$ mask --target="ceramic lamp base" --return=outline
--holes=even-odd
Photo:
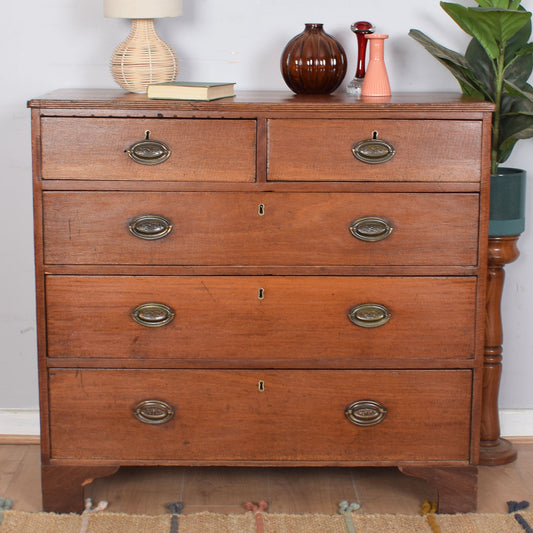
[[[148,84],[175,81],[178,71],[178,63],[176,55],[170,46],[159,38],[155,30],[153,19],[133,19],[131,31],[127,39],[116,48],[111,60],[111,71],[114,79],[125,90],[136,93],[146,93]]]

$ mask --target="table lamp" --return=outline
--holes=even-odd
[[[180,16],[182,12],[182,0],[104,0],[104,16],[112,18],[127,18],[132,19],[132,29],[127,39],[116,48],[111,59],[111,72],[116,82],[125,90],[136,93],[145,93],[149,84],[172,81],[176,79],[178,68],[176,55],[170,46],[159,38],[155,30],[153,18],[159,18]]]

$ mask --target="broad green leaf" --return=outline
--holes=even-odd
[[[527,139],[533,137],[533,115],[526,113],[518,113],[510,117],[506,117],[513,120],[507,124],[506,124],[501,133],[499,144],[503,145],[509,141],[509,139]]]
[[[517,88],[516,94],[504,94],[502,100],[502,113],[500,121],[500,125],[499,138],[497,142],[498,150],[498,162],[502,163],[508,158],[518,140],[523,139],[527,139],[533,137],[533,87],[527,85],[527,91],[522,91]],[[531,97],[526,99],[521,95],[525,93]]]
[[[527,89],[530,90],[525,90],[521,88],[509,81],[505,79],[505,86],[509,93],[516,96],[520,97],[528,101],[533,105],[533,88],[527,84]],[[533,114],[533,107],[531,111]]]
[[[510,156],[518,139],[512,137],[503,142],[499,144],[497,159],[497,163],[500,164],[504,163]]]
[[[510,38],[506,44],[505,51],[505,64],[507,65],[513,59],[517,52],[527,46],[531,35],[531,21],[529,21],[517,32]]]
[[[484,8],[469,8],[470,13],[475,14],[471,19],[475,21],[475,25],[479,24],[481,27],[485,26],[499,45],[504,45],[522,28],[531,20],[531,13],[521,10],[492,9]]]
[[[491,59],[496,59],[505,48],[506,41],[515,35],[521,28],[527,24],[531,17],[531,13],[520,10],[513,10],[479,7],[481,8],[466,8],[458,4],[441,2],[441,6],[446,12],[465,32],[474,37],[479,41]]]
[[[524,87],[527,83],[533,70],[533,59],[531,52],[528,54],[517,54],[513,62],[508,66],[504,72],[504,81],[508,81],[521,87]]]
[[[476,24],[474,19],[471,14],[469,9],[459,4],[445,2],[441,1],[440,4],[442,8],[456,23],[463,31],[472,36],[477,38],[486,49],[490,57],[495,58],[498,52],[493,38],[485,38],[481,39],[476,35],[472,26]]]
[[[524,46],[516,51],[516,55],[520,56],[521,55],[532,55],[533,53],[533,43],[528,43],[528,44]]]
[[[523,115],[521,118],[523,119],[523,128],[519,131],[515,133],[514,138],[518,140],[522,140],[529,139],[533,137],[533,130],[532,117],[531,115],[527,116]]]
[[[498,45],[494,36],[488,29],[485,24],[480,21],[475,12],[473,13],[471,9],[458,4],[442,2],[440,4],[444,10],[458,25],[463,31],[479,40],[482,45],[491,59],[498,57],[499,51]]]
[[[506,115],[512,112],[513,108],[516,108],[516,104],[519,99],[515,96],[507,93],[503,93],[502,96],[500,109],[502,118],[505,120]]]
[[[519,57],[520,56],[530,55],[530,57],[533,53],[533,43],[529,43],[515,51],[515,56]]]
[[[478,4],[483,7],[487,7],[491,8],[492,7],[502,9],[516,9],[520,4],[520,0],[476,0]],[[515,3],[517,7],[511,7],[515,5]]]
[[[446,59],[454,63],[459,67],[466,69],[470,69],[470,65],[463,55],[460,54],[437,43],[421,31],[416,29],[411,29],[409,32],[409,36],[413,38],[423,46],[435,57],[439,59],[442,58]]]
[[[467,96],[480,100],[487,100],[487,98],[485,94],[476,89],[471,85],[463,82],[461,80],[456,78],[460,86],[461,90],[462,93]]]
[[[470,42],[465,53],[465,57],[472,69],[473,75],[484,88],[484,92],[488,95],[490,95],[488,99],[495,102],[496,86],[495,68],[493,60],[490,59],[486,52],[477,39],[473,38]]]
[[[481,84],[478,83],[472,73],[471,67],[465,57],[458,53],[438,44],[422,32],[415,29],[411,29],[409,35],[422,45],[426,50],[450,71],[458,81],[464,93],[482,99],[486,99],[486,95]],[[469,87],[469,93],[464,90],[465,86]]]

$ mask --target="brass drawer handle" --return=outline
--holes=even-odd
[[[143,303],[135,308],[132,313],[132,318],[139,324],[146,327],[160,327],[168,324],[175,318],[175,311],[170,307],[161,303]]]
[[[391,316],[390,310],[385,306],[381,304],[371,303],[364,303],[356,306],[351,309],[348,314],[348,317],[352,323],[360,327],[367,328],[373,328],[382,326],[390,320]]]
[[[162,238],[168,235],[172,229],[172,225],[170,221],[164,217],[159,215],[142,215],[131,220],[128,226],[129,231],[136,237],[145,240],[154,240]]]
[[[387,410],[383,405],[378,402],[370,400],[359,400],[348,405],[345,411],[345,415],[349,421],[358,426],[371,426],[376,425],[383,421],[387,414]]]
[[[379,217],[362,217],[355,220],[351,225],[349,229],[353,236],[362,241],[369,242],[377,242],[386,239],[391,234],[394,229],[390,222],[383,218]]]
[[[371,164],[377,164],[384,163],[392,159],[396,153],[394,146],[390,143],[384,140],[377,138],[377,132],[372,133],[374,138],[362,140],[353,145],[352,150],[353,155],[360,161]]]
[[[163,424],[171,420],[174,415],[174,410],[172,406],[164,401],[156,400],[144,400],[135,406],[133,410],[133,414],[140,422],[148,424]]]
[[[171,156],[171,149],[162,141],[150,139],[150,131],[146,131],[144,140],[133,143],[130,147],[125,150],[131,159],[137,163],[144,165],[156,165],[164,162]]]

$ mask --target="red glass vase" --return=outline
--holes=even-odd
[[[346,89],[349,94],[360,95],[363,82],[365,76],[366,64],[366,59],[367,39],[365,38],[366,34],[374,33],[375,29],[371,23],[366,21],[359,21],[352,24],[351,27],[352,32],[356,35],[358,48],[357,69],[354,77],[347,86]]]
[[[323,24],[307,23],[303,32],[290,40],[284,49],[281,59],[281,70],[285,82],[290,89],[297,94],[328,94],[336,90],[342,82],[346,74],[347,66],[346,54],[341,44],[332,36],[323,31]]]

